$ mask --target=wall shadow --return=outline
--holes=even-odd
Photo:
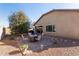
[[[8,54],[10,55],[14,55],[22,52],[18,51],[20,50],[14,50],[16,51],[12,51]]]

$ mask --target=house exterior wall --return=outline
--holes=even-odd
[[[35,25],[36,26],[43,26],[43,31],[46,35],[47,34],[55,36],[66,37],[68,38],[79,39],[79,11],[68,11],[64,10],[66,11],[54,11],[48,14],[43,16]],[[49,25],[55,25],[56,32],[46,32],[46,26]]]

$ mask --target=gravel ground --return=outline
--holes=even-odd
[[[28,49],[26,57],[27,56],[79,56],[79,40],[74,39],[70,39],[58,37],[47,36],[43,36],[41,40],[36,42],[30,42],[27,40],[23,40],[23,43],[28,44],[29,48]],[[11,56],[9,55],[14,56],[21,56],[21,54],[17,46],[17,45],[16,41],[12,40],[2,40],[4,41],[0,41],[0,55],[3,56],[9,56],[7,55]]]
[[[41,52],[36,53],[38,52],[31,53],[31,56],[79,56],[79,55],[78,51],[79,53],[78,49],[79,51],[79,47],[71,47],[67,48],[50,48],[47,50],[45,50]],[[30,54],[29,53],[29,55],[30,55]]]
[[[43,37],[40,41],[32,43],[28,43],[28,41],[25,43],[29,45],[29,49],[27,49],[32,51],[32,52],[28,54],[27,55],[31,56],[29,55],[34,56],[74,56],[79,55],[79,40],[73,39],[64,38],[58,37],[47,36],[43,36]],[[25,41],[24,40],[24,42],[25,42]]]

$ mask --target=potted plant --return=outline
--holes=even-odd
[[[20,48],[22,55],[26,55],[27,49],[28,49],[28,45],[26,44],[22,44],[21,43]]]

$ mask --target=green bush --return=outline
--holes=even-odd
[[[20,34],[27,33],[29,28],[30,28],[30,24],[28,16],[27,17],[23,11],[19,11],[17,12],[11,13],[13,14],[9,16],[9,26],[12,32],[12,34],[16,35],[14,34]]]
[[[28,49],[28,45],[27,44],[24,44],[20,45],[20,48],[24,50],[24,49]]]

